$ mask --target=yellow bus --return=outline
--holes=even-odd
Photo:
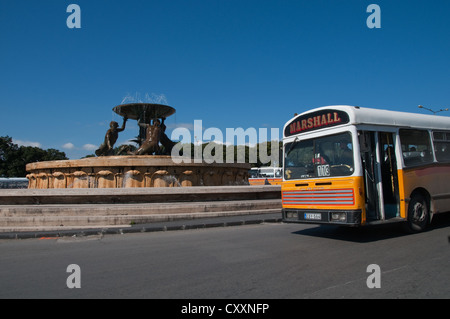
[[[450,118],[446,116],[426,115],[342,105],[317,108],[297,115],[285,124],[283,135],[284,161],[283,165],[284,173],[282,187],[283,222],[336,224],[354,226],[400,221],[411,231],[423,231],[436,213],[450,211]]]
[[[248,180],[250,185],[280,185],[282,182],[282,167],[260,167],[258,168],[251,168],[249,171],[249,176]]]

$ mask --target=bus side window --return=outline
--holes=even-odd
[[[450,133],[444,131],[438,132],[440,131],[434,131],[433,134],[434,145],[436,160],[440,162],[446,162],[450,161]]]
[[[440,143],[435,142],[435,146],[436,158],[438,161],[446,162],[450,161],[450,143],[446,142],[438,142]]]
[[[404,129],[400,129],[400,137],[404,162],[405,166],[409,166],[426,163],[433,162],[433,157],[431,151],[432,150],[430,136],[428,131],[424,130]]]

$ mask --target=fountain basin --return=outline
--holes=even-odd
[[[156,118],[167,117],[175,113],[175,109],[172,107],[167,105],[151,103],[131,103],[119,105],[113,108],[114,112],[121,116],[136,120],[142,120],[147,123],[150,120]]]
[[[36,189],[69,188],[117,188],[140,187],[172,187],[248,185],[248,171],[251,165],[243,163],[195,163],[190,159],[189,163],[173,160],[172,156],[153,155],[132,155],[128,156],[110,156],[94,157],[75,160],[66,160],[39,162],[27,164],[26,168],[28,172],[29,188]]]

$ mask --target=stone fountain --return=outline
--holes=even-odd
[[[175,143],[170,140],[165,133],[165,119],[175,113],[175,109],[168,105],[149,103],[130,103],[116,106],[113,111],[124,118],[123,124],[120,129],[117,122],[111,122],[104,141],[96,152],[97,157],[93,157],[75,160],[65,160],[31,163],[26,166],[28,172],[29,188],[36,189],[69,188],[116,188],[210,186],[247,185],[249,164],[223,163],[196,163],[192,161],[180,160],[174,161],[170,154]],[[124,155],[113,155],[113,147],[121,131],[125,130],[125,126],[128,119],[137,120],[139,125],[139,134],[137,140],[139,147],[135,152],[121,146],[119,153]]]
[[[165,135],[165,119],[175,113],[175,109],[167,105],[144,103],[130,103],[116,106],[113,110],[123,118],[122,126],[113,121],[107,131],[103,142],[96,151],[97,156],[76,160],[49,161],[27,164],[29,189],[9,190],[0,190],[0,232],[25,232],[35,237],[48,236],[48,230],[58,230],[57,236],[67,236],[69,229],[83,230],[82,234],[92,228],[94,233],[115,233],[113,229],[121,234],[137,228],[142,232],[148,228],[131,225],[157,222],[226,216],[257,215],[281,212],[281,192],[279,186],[248,186],[248,174],[249,164],[208,163],[179,157],[171,157],[169,149],[175,144]],[[112,150],[119,135],[125,129],[127,120],[136,120],[139,125],[139,134],[136,140],[138,145],[136,150],[129,148],[120,148],[120,156]],[[11,233],[18,239],[18,234]]]

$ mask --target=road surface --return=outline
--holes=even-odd
[[[267,299],[344,298],[450,298],[450,219],[449,214],[435,220],[429,231],[417,234],[407,235],[400,231],[396,225],[354,229],[315,225],[272,223],[202,229],[116,235],[10,240],[0,240],[0,298],[156,298],[207,299],[223,298],[240,299],[244,298]],[[75,264],[77,269],[68,267]]]

